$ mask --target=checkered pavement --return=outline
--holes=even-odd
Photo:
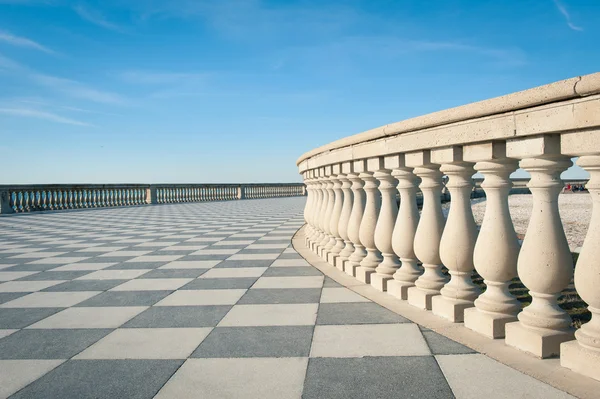
[[[493,381],[481,388],[481,373],[510,378],[513,385],[532,384],[546,397],[565,397],[561,392],[500,364],[457,343],[421,327],[333,282],[307,263],[291,248],[291,238],[303,223],[304,198],[279,198],[273,199],[152,206],[21,215],[0,218],[0,397],[23,398],[312,398],[415,397],[438,398],[498,395]],[[469,377],[476,391],[463,390],[464,380]],[[459,370],[468,364],[466,373]]]

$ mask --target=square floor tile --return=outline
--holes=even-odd
[[[83,262],[79,263],[69,264],[57,267],[50,271],[94,271],[104,269],[111,266],[118,264],[113,262],[107,263],[88,263]]]
[[[37,273],[31,275],[20,278],[19,281],[41,281],[64,280],[71,280],[85,275],[90,273],[90,271],[45,271]]]
[[[210,332],[213,328],[126,328],[116,330],[91,346],[75,357],[77,359],[186,359]]]
[[[11,398],[17,399],[22,398],[83,398],[106,399],[122,398],[135,399],[151,399],[182,364],[182,360],[135,360],[72,360],[68,361],[20,391]]]
[[[0,293],[0,304],[2,304],[13,300],[17,298],[21,297],[25,295],[28,295],[28,293],[22,293],[24,292],[16,293],[12,293],[8,292],[10,293]]]
[[[70,329],[77,328],[117,328],[140,313],[147,309],[147,307],[141,306],[132,306],[130,307],[76,307],[68,308],[58,313],[52,315],[28,327],[41,329],[66,328]]]
[[[289,277],[260,277],[253,287],[254,288],[321,288],[323,283],[323,275],[319,276],[311,276]]]
[[[412,323],[403,324],[377,324],[353,325],[316,326],[311,351],[311,357],[353,357],[376,356],[425,356],[432,355],[417,325]]]
[[[368,299],[344,287],[339,287],[335,288],[323,287],[320,303],[340,303],[363,302],[371,302]]]
[[[273,260],[240,260],[234,261],[228,260],[224,260],[214,267],[216,268],[253,268],[251,267],[264,268],[269,267],[273,262]]]
[[[256,277],[260,277],[268,268],[253,267],[251,268],[214,268],[203,274],[201,278],[235,278]]]
[[[254,240],[238,240],[224,239],[220,241],[213,244],[213,246],[217,247],[218,246],[239,246],[244,247],[254,242]]]
[[[105,291],[123,283],[123,280],[73,280],[52,286],[41,291],[42,292],[60,292],[83,291]]]
[[[389,310],[384,308],[377,304],[373,303],[321,303],[319,310],[319,314],[317,320],[317,324],[323,325],[346,324],[375,324],[380,323],[384,324],[395,323],[407,323],[410,321]]]
[[[20,329],[28,326],[64,309],[62,308],[28,308],[24,309],[10,308],[0,308],[0,329]]]
[[[0,307],[5,308],[42,308],[47,307],[51,308],[62,307],[69,307],[92,297],[100,293],[99,291],[87,292],[83,291],[77,292],[35,292],[2,304]]]
[[[0,398],[6,398],[55,368],[65,361],[63,360],[0,360]]]
[[[307,358],[254,358],[252,359],[189,359],[184,364],[161,390],[156,397],[157,399],[170,398],[191,398],[195,397],[210,398],[251,398],[276,399],[299,398],[302,394],[303,383],[307,365]]]
[[[169,290],[167,291],[114,291],[104,292],[74,306],[80,307],[97,307],[120,306],[152,306],[173,292]]]
[[[171,262],[175,261],[184,255],[144,255],[146,256],[141,256],[130,259],[126,261],[127,263],[134,262],[132,263],[161,262]]]
[[[257,280],[257,278],[229,278],[209,279],[199,278],[192,281],[179,289],[182,290],[202,290],[225,289],[247,289],[253,286],[253,285]]]
[[[453,393],[432,356],[426,357],[390,357],[338,358],[314,358],[310,359],[304,386],[303,398],[309,399],[336,398],[342,399],[351,398],[424,398],[439,399],[454,398]]]
[[[317,288],[310,288],[306,289],[299,288],[295,289],[249,289],[244,296],[240,299],[239,304],[283,304],[306,303],[318,303],[321,295],[321,290]]]
[[[308,357],[313,334],[313,326],[268,326],[264,327],[216,327],[190,357],[199,358],[231,358],[254,357],[271,357],[275,358],[290,357]]]
[[[311,267],[311,266],[306,260],[302,259],[283,259],[279,258],[273,262],[272,267],[299,267],[303,266],[307,267]]]
[[[190,254],[191,255],[231,255],[237,253],[241,249],[214,249],[210,248],[212,249],[205,249],[199,250]]]
[[[156,304],[155,306],[192,306],[215,305],[234,305],[243,296],[246,291],[245,289],[217,289],[213,290],[183,290],[177,291],[168,296]]]
[[[77,279],[78,280],[128,280],[136,278],[148,272],[151,269],[143,269],[141,270],[99,270],[86,275]]]
[[[299,267],[293,267],[272,267],[262,276],[267,277],[277,277],[300,276],[324,276],[320,271],[313,267],[307,267],[303,266]]]
[[[446,337],[436,333],[430,330],[428,331],[423,331],[422,329],[422,333],[431,351],[435,355],[463,354],[477,353],[475,351],[461,344]]]
[[[154,291],[161,290],[175,290],[183,286],[193,280],[189,278],[185,279],[181,278],[164,278],[166,279],[158,278],[149,279],[139,278],[138,279],[130,280],[122,284],[111,289],[111,291],[143,291],[150,290]]]
[[[65,265],[81,261],[88,259],[87,257],[50,257],[48,258],[44,258],[30,262],[28,263],[33,264],[42,264],[61,265]]]
[[[127,257],[131,258],[138,257],[145,255],[153,251],[113,251],[115,252],[110,252],[99,255],[99,257]]]
[[[116,265],[108,267],[104,270],[142,270],[147,269],[149,270],[156,269],[166,264],[166,262],[121,262]]]
[[[160,267],[159,269],[208,269],[213,267],[221,262],[220,260],[205,260],[203,261],[176,261],[168,263]]]
[[[4,282],[11,281],[19,279],[36,274],[40,273],[36,271],[3,271],[5,272],[0,272],[0,282]]]
[[[19,331],[4,339],[0,340],[0,359],[69,359],[108,334],[113,330],[107,329],[48,329],[42,330],[26,329]]]
[[[153,279],[157,278],[166,279],[170,278],[175,279],[193,279],[199,277],[211,269],[163,269],[159,268],[150,271],[142,276],[143,279]]]
[[[257,254],[255,253],[253,254],[236,254],[231,256],[226,259],[229,260],[272,260],[276,259],[279,255],[279,253],[261,253]]]
[[[58,281],[13,281],[5,282],[0,284],[0,292],[34,292],[65,282],[60,280]]]
[[[252,305],[235,305],[218,325],[224,327],[231,326],[275,326],[298,325],[314,325],[317,313],[318,304],[256,304]]]
[[[152,307],[137,316],[122,327],[126,328],[170,328],[203,327],[215,327],[219,322],[232,307],[228,305],[219,305],[217,306],[180,306],[158,307]]]

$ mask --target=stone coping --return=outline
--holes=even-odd
[[[383,138],[473,119],[491,116],[562,101],[571,100],[589,96],[600,93],[600,72],[576,77],[525,90],[461,106],[440,111],[386,125],[338,140],[312,150],[302,155],[297,161],[297,165],[316,155],[343,148]]]
[[[556,358],[542,360],[520,351],[505,344],[503,339],[491,340],[465,327],[462,323],[453,323],[435,315],[430,311],[424,311],[386,293],[378,291],[370,285],[365,284],[337,269],[325,261],[305,246],[305,226],[301,227],[292,240],[292,246],[305,260],[324,274],[350,290],[418,324],[436,332],[519,371],[579,398],[597,398],[600,391],[600,382],[587,377],[560,366],[560,360]]]

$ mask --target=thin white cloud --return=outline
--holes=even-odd
[[[561,4],[559,0],[554,0],[554,3],[557,8],[561,14],[565,17],[566,22],[569,28],[576,31],[583,31],[583,28],[576,25],[572,22],[571,17],[565,6]]]
[[[62,93],[72,97],[95,102],[109,104],[122,105],[128,102],[118,94],[99,90],[85,85],[77,81],[36,73],[30,75],[30,78],[36,83],[46,87],[54,89]]]
[[[93,126],[88,123],[73,119],[64,117],[53,113],[39,110],[35,109],[25,108],[0,108],[0,114],[29,118],[46,120],[58,123],[80,126]]]
[[[33,49],[44,52],[53,55],[54,51],[34,41],[24,37],[17,36],[5,31],[0,31],[0,41],[14,46]]]
[[[124,29],[118,25],[111,22],[100,12],[80,4],[73,7],[73,10],[83,19],[91,23],[104,28],[110,30],[123,33]]]

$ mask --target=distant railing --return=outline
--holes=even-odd
[[[306,194],[304,183],[279,183],[277,184],[175,184],[153,185],[144,184],[72,185],[65,184],[55,185],[0,185],[0,213],[5,214],[92,208],[192,202],[215,201],[296,196],[302,196]]]

